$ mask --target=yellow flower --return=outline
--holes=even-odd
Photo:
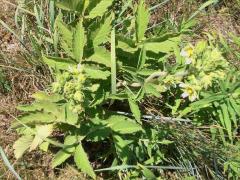
[[[194,48],[190,43],[189,45],[182,49],[181,53],[180,54],[181,56],[185,58],[185,64],[191,64],[193,62],[193,58],[192,58],[194,50]]]
[[[74,95],[74,100],[81,102],[83,102],[84,95],[83,94],[81,91],[76,91]]]
[[[78,82],[83,83],[84,83],[86,79],[85,75],[81,73],[81,74],[78,75]]]
[[[192,100],[192,102],[196,100],[198,98],[198,94],[196,90],[193,85],[186,84],[184,83],[180,83],[179,87],[181,87],[183,91],[183,93],[181,95],[182,98],[186,98],[188,97],[191,102]]]
[[[200,73],[201,77],[201,80],[200,80],[203,87],[206,89],[210,86],[212,85],[213,77],[215,77],[211,74],[213,73],[208,74],[202,73]]]
[[[206,89],[210,86],[212,85],[212,79],[210,75],[206,75],[206,76],[202,78],[202,82],[205,89]]]

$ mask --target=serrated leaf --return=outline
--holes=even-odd
[[[126,37],[121,36],[117,35],[116,37],[117,41],[117,48],[119,48],[123,50],[124,52],[128,52],[133,53],[137,51],[138,50],[138,46],[137,48],[135,41],[133,41],[133,40]]]
[[[66,111],[65,114],[66,121],[67,123],[72,125],[76,125],[78,121],[78,114],[73,113],[70,109],[70,104],[67,104],[65,110]]]
[[[134,133],[140,131],[142,131],[142,127],[138,124],[135,122],[124,116],[118,116],[114,115],[112,116],[107,120],[108,126],[109,127],[114,131],[118,133],[125,134],[129,134]]]
[[[34,104],[28,105],[21,105],[17,106],[17,108],[18,110],[28,112],[39,111],[43,108],[42,107],[36,106],[35,103]]]
[[[148,8],[147,8],[145,3],[144,0],[141,0],[139,3],[137,12],[136,23],[136,38],[139,43],[144,37],[145,33],[146,32],[149,21],[150,16]]]
[[[13,128],[17,128],[22,126],[22,124],[29,125],[46,124],[48,124],[53,122],[57,119],[56,118],[54,115],[42,112],[34,112],[36,113],[32,113],[24,115],[18,118],[19,121],[17,121],[13,122],[11,127]]]
[[[21,158],[24,153],[30,146],[32,142],[34,137],[30,135],[26,135],[21,137],[16,141],[15,142],[13,146],[14,152],[14,154],[16,158],[17,159]]]
[[[45,139],[46,138],[52,134],[53,130],[53,126],[51,123],[50,125],[46,125],[38,126],[36,128],[36,132],[33,142],[31,144],[29,152],[30,151],[35,150],[38,146],[38,145],[42,143]]]
[[[83,172],[87,174],[94,179],[96,179],[96,175],[88,159],[88,157],[83,148],[81,144],[81,143],[77,146],[74,156],[74,160],[78,168]]]
[[[37,101],[42,101],[54,103],[54,102],[58,102],[62,100],[63,100],[63,96],[59,94],[50,94],[50,95],[45,92],[41,91],[39,91],[35,93],[31,96]]]
[[[72,47],[72,42],[73,34],[71,30],[70,31],[66,24],[62,21],[62,15],[60,14],[57,18],[55,24],[56,29],[57,27],[58,32],[60,35],[63,41],[65,41],[68,47]]]
[[[112,21],[112,16],[108,16],[108,18],[106,18],[104,22],[100,26],[96,33],[94,34],[93,41],[93,46],[96,47],[101,44],[106,42],[110,39],[107,37],[109,37],[112,27],[111,25]]]
[[[126,140],[125,140],[121,137],[117,135],[114,135],[113,137],[114,143],[116,150],[117,153],[120,159],[122,160],[124,164],[127,164],[130,160],[131,159],[134,157],[132,152],[130,148],[129,149],[129,145],[134,141]]]
[[[48,101],[40,101],[35,103],[34,102],[34,106],[35,106],[42,110],[46,113],[51,113],[57,117],[57,120],[59,116],[60,117],[59,115],[63,113],[64,113],[62,108],[59,104],[50,102]]]
[[[138,123],[142,124],[141,123],[141,113],[138,105],[137,102],[130,98],[128,100],[131,111],[133,114]]]
[[[84,52],[85,38],[85,33],[84,28],[82,22],[83,24],[83,20],[81,19],[76,26],[76,29],[73,35],[73,52],[75,59],[77,62],[81,62],[81,61],[83,57]]]
[[[158,41],[154,42],[147,42],[145,43],[145,47],[146,51],[150,51],[158,54],[159,53],[168,53],[174,50],[175,46],[177,46],[180,40],[180,37],[172,37],[174,38],[169,38],[168,40],[157,42]]]
[[[105,94],[106,94],[104,90],[105,89],[99,89],[99,90],[95,92],[94,97],[94,99],[89,106],[92,107],[96,106],[102,103],[105,99]]]
[[[92,9],[87,17],[88,18],[92,19],[98,17],[98,16],[101,17],[105,14],[108,8],[112,5],[113,1],[114,0],[102,0]]]
[[[101,79],[105,80],[109,78],[107,77],[109,77],[111,73],[108,71],[103,71],[96,69],[89,68],[85,68],[84,71],[85,71],[87,76],[89,77],[87,78],[94,79]]]
[[[43,61],[51,68],[61,70],[68,70],[70,66],[75,66],[77,63],[76,62],[72,60],[67,58],[51,57],[47,57],[43,56]]]
[[[48,100],[49,97],[47,93],[42,91],[39,91],[33,94],[32,95],[32,96],[35,100],[40,101]]]
[[[56,30],[54,35],[57,36],[57,40],[54,36],[55,49],[57,49],[56,43],[60,42],[60,44],[62,48],[64,51],[64,53],[73,58],[74,58],[73,51],[72,46],[73,48],[73,33],[63,21],[62,18],[62,14],[59,14],[56,19],[55,24],[55,30]]]
[[[104,64],[105,66],[110,67],[111,65],[111,55],[109,51],[108,51],[104,48],[99,47],[95,47],[94,50],[94,54],[88,58],[87,57],[86,61],[90,61],[95,62],[100,64]]]
[[[64,148],[59,151],[58,152],[54,157],[52,163],[52,167],[54,168],[58,166],[67,160],[72,154],[73,153],[74,153],[76,145],[74,144],[78,141],[77,140],[76,136],[70,136],[70,135],[66,137],[64,141],[65,148]]]
[[[65,1],[57,2],[57,7],[67,11],[77,11],[81,13],[82,13],[83,6],[83,2],[85,1],[82,0],[63,0]]]
[[[40,149],[45,152],[47,152],[49,147],[50,142],[49,144],[49,142],[44,142],[39,145],[39,149]]]
[[[91,121],[92,125],[91,123],[90,125],[92,129],[91,132],[87,135],[86,140],[89,140],[95,142],[102,141],[107,138],[109,138],[111,133],[111,129],[107,127],[107,126],[106,122],[97,118],[95,118],[91,119]]]
[[[61,100],[63,100],[63,96],[58,94],[52,94],[50,95],[45,92],[41,91],[39,91],[35,93],[31,96],[37,101],[56,102],[57,102]]]

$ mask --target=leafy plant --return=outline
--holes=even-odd
[[[96,163],[100,161],[102,167],[108,166],[110,170],[118,170],[121,177],[130,178],[144,177],[153,179],[161,174],[160,170],[164,168],[163,164],[168,163],[171,155],[168,151],[172,144],[176,150],[173,134],[174,130],[169,123],[155,124],[144,114],[149,110],[144,107],[145,102],[152,99],[157,99],[162,102],[160,108],[156,107],[161,115],[160,120],[171,122],[189,122],[196,125],[216,123],[220,125],[219,132],[228,135],[228,139],[233,145],[238,124],[239,92],[238,76],[230,71],[231,67],[218,48],[210,41],[199,41],[195,45],[189,44],[185,46],[181,44],[182,36],[190,26],[184,26],[183,30],[176,33],[169,32],[156,35],[148,35],[148,26],[150,18],[150,12],[143,0],[135,4],[131,2],[127,5],[119,8],[120,12],[116,13],[110,10],[117,4],[113,0],[75,1],[56,1],[56,6],[61,10],[51,27],[55,38],[53,46],[57,52],[55,57],[53,53],[43,55],[42,59],[49,67],[53,75],[54,81],[46,92],[38,92],[32,95],[36,102],[30,105],[22,105],[17,108],[24,112],[11,126],[16,129],[20,136],[14,145],[16,158],[21,158],[27,150],[31,151],[39,148],[47,152],[50,145],[60,148],[52,160],[52,168],[57,167],[73,156],[77,167],[92,178],[96,179]],[[131,17],[124,21],[122,16],[127,8]],[[203,8],[215,1],[211,1],[204,4]],[[62,138],[57,138],[60,133],[64,134]],[[178,150],[178,156],[184,151]],[[148,169],[156,168],[153,172]],[[231,168],[230,164],[224,165]],[[126,172],[125,169],[133,169]]]

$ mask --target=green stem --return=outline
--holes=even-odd
[[[116,47],[114,46],[116,46],[115,42],[116,44],[115,39],[115,27],[113,27],[111,34],[111,88],[112,94],[116,94],[116,81],[117,83],[116,78]]]

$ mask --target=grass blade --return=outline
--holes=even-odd
[[[0,147],[0,154],[5,164],[15,177],[19,180],[21,180],[21,178],[18,174],[14,169],[12,165],[10,163],[8,159],[1,146]]]
[[[203,4],[202,5],[196,12],[191,15],[187,22],[188,22],[194,18],[196,16],[203,10],[207,7],[213,4],[215,4],[219,1],[217,0],[210,0],[208,1]]]

